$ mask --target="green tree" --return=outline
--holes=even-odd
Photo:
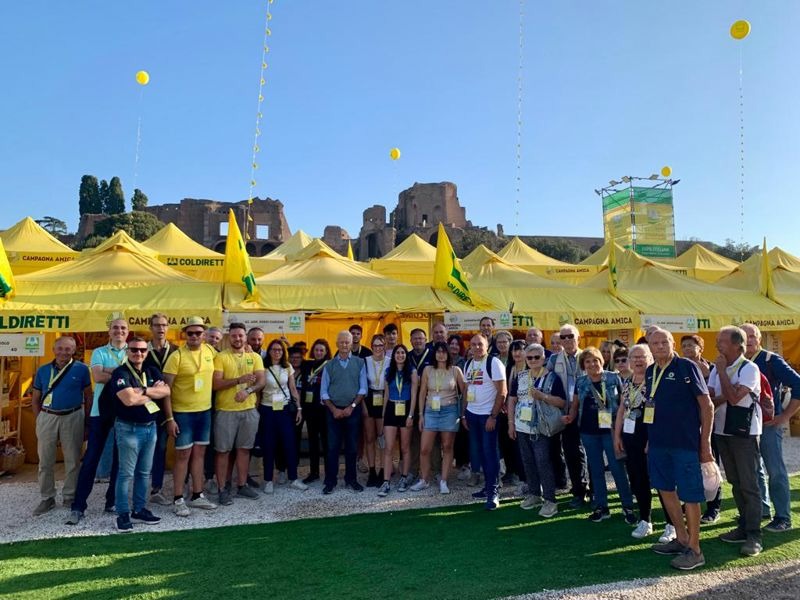
[[[157,219],[154,215],[144,212],[134,211],[129,213],[115,214],[100,222],[95,226],[94,235],[106,239],[120,229],[124,230],[133,238],[138,241],[143,241],[149,238],[162,228],[165,224]]]
[[[755,245],[751,246],[744,242],[737,243],[730,239],[726,239],[724,246],[714,245],[715,246],[712,250],[721,255],[736,261],[743,261],[745,260],[755,253],[760,251],[759,246]]]
[[[137,188],[134,192],[132,199],[132,211],[144,211],[148,204],[148,198],[141,190]]]
[[[544,254],[552,258],[565,262],[575,264],[583,260],[589,256],[589,252],[580,246],[567,240],[562,239],[554,240],[534,237],[525,240],[527,244]]]
[[[92,175],[82,175],[79,193],[79,215],[88,214],[96,214],[102,212],[102,204],[100,199],[100,195],[98,181],[96,177]]]
[[[485,245],[486,247],[495,252],[501,249],[505,244],[505,240],[497,237],[495,233],[483,228],[478,229],[469,229],[465,230],[461,240],[452,242],[455,251],[458,256],[463,258],[471,252],[481,244]]]
[[[67,235],[67,224],[61,220],[51,216],[46,216],[35,221],[38,224],[44,229],[53,235]]]
[[[99,184],[99,210],[97,210],[97,214],[109,214],[106,212],[107,208],[109,195],[109,186],[107,181],[103,179]]]
[[[110,215],[115,215],[125,213],[126,208],[125,203],[125,197],[119,177],[114,176],[110,179],[108,194],[104,208],[104,213]]]

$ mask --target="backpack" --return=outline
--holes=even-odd
[[[487,354],[486,359],[486,368],[487,374],[490,380],[492,379],[492,365],[495,355]],[[464,366],[464,373],[466,373],[472,364],[474,359],[470,358]]]
[[[775,408],[772,389],[770,382],[763,372],[759,368],[760,382],[760,393],[757,398],[751,393],[752,400],[760,405],[762,417],[762,423],[771,422],[775,415]],[[744,361],[736,374],[738,375],[746,363]]]

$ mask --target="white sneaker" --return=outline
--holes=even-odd
[[[202,509],[207,510],[213,510],[217,508],[217,505],[208,500],[205,496],[201,493],[199,497],[193,500],[191,500],[187,503],[189,507]]]
[[[297,479],[296,479],[292,481],[291,480],[290,487],[296,490],[303,491],[307,490],[308,489],[308,485],[304,484],[301,480]]]
[[[469,466],[466,465],[461,467],[457,476],[458,481],[465,481],[470,479],[471,475],[471,470]]]
[[[264,485],[263,491],[264,493],[269,495],[274,494],[274,485],[273,481],[266,481]]]
[[[637,526],[631,534],[633,538],[641,539],[653,533],[653,528],[651,523],[643,520],[641,520]]]
[[[191,510],[186,504],[184,498],[180,498],[174,501],[174,511],[176,516],[183,517],[187,517],[191,514]]]
[[[287,483],[287,476],[285,471],[280,471],[278,475],[277,482],[279,485],[283,485]]]
[[[543,505],[543,501],[541,497],[537,495],[532,495],[524,498],[519,507],[525,510],[529,510]]]
[[[389,482],[385,481],[384,481],[378,491],[377,496],[380,497],[384,497],[388,495],[390,491],[390,486]]]
[[[673,525],[666,525],[664,533],[659,537],[659,542],[664,544],[668,543],[676,538],[676,531]]]
[[[450,490],[449,488],[446,480],[442,480],[439,482],[440,494],[446,495],[444,494],[450,494]]]
[[[556,503],[545,500],[540,511],[539,512],[539,516],[546,518],[554,517],[558,512],[557,504]]]
[[[505,476],[506,472],[506,464],[504,459],[500,459],[500,464],[498,477],[501,478]]]
[[[160,491],[150,495],[150,502],[156,504],[164,506],[168,506],[172,504]]]
[[[418,492],[426,489],[431,485],[425,480],[421,478],[415,483],[409,489],[414,492]]]

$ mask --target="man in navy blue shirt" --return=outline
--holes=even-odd
[[[655,361],[646,371],[646,402],[644,412],[644,423],[648,424],[648,466],[651,483],[659,492],[676,530],[676,539],[664,544],[655,544],[652,548],[655,553],[666,555],[677,555],[670,564],[675,568],[689,570],[705,565],[705,560],[699,545],[700,506],[705,499],[701,463],[713,461],[711,450],[711,428],[714,409],[705,380],[694,363],[675,354],[673,334],[665,330],[658,329],[649,336],[649,345]],[[681,505],[685,502],[685,520]]]
[[[765,375],[771,386],[775,403],[775,415],[773,419],[765,422],[760,440],[760,450],[769,479],[769,495],[775,508],[775,515],[772,521],[764,527],[764,530],[775,533],[791,530],[790,492],[788,475],[782,452],[783,428],[800,408],[800,376],[780,355],[764,350],[761,346],[762,334],[756,325],[748,323],[741,326],[747,335],[745,356],[757,365],[761,373]],[[782,405],[782,393],[785,388],[791,388],[791,400],[785,409]]]
[[[130,532],[133,528],[132,521],[148,524],[155,524],[161,521],[146,508],[150,477],[157,435],[157,423],[163,412],[159,402],[169,395],[171,389],[162,379],[162,375],[158,368],[152,365],[143,365],[149,349],[147,341],[136,336],[130,340],[127,349],[127,362],[113,371],[107,384],[115,397],[114,409],[116,417],[114,425],[119,457],[119,469],[116,483],[115,498],[117,514],[117,529],[122,532]],[[128,498],[131,481],[133,479],[133,511],[131,512]]]

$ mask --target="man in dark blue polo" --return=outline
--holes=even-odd
[[[705,565],[705,560],[699,545],[700,506],[705,499],[701,463],[712,462],[711,445],[711,429],[714,409],[705,380],[697,367],[692,361],[677,356],[674,351],[674,338],[667,330],[658,329],[649,336],[649,345],[655,361],[646,371],[646,398],[643,421],[648,425],[648,466],[651,483],[660,493],[667,511],[676,529],[676,539],[666,543],[655,544],[652,548],[655,553],[666,555],[677,555],[670,563],[676,569],[689,570]],[[685,512],[681,508],[681,502],[685,503]]]
[[[113,371],[107,384],[115,398],[114,407],[116,417],[114,426],[118,451],[119,467],[115,492],[115,500],[117,515],[116,528],[122,532],[130,532],[133,528],[132,521],[148,524],[155,524],[161,521],[146,508],[154,452],[157,436],[157,422],[164,415],[159,402],[171,393],[169,386],[163,381],[161,372],[155,366],[143,364],[149,349],[147,341],[136,336],[129,341],[127,349],[127,362]],[[129,490],[133,479],[133,512],[129,508]]]
[[[764,350],[761,346],[762,335],[758,327],[750,322],[741,326],[747,335],[745,356],[757,365],[761,373],[765,375],[772,389],[775,406],[775,417],[771,420],[765,421],[760,439],[760,450],[769,479],[769,495],[776,511],[772,521],[764,527],[765,531],[776,533],[787,531],[791,528],[790,493],[788,474],[783,455],[783,439],[784,427],[800,408],[800,375],[778,354]],[[791,400],[785,408],[781,405],[785,388],[791,388]]]

